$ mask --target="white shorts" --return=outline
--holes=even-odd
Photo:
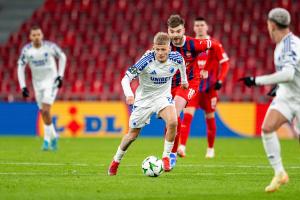
[[[272,109],[274,109],[278,111],[290,122],[296,117],[298,119],[300,119],[300,102],[287,99],[275,97],[272,102],[268,109],[268,111]]]
[[[158,115],[160,111],[168,106],[175,106],[174,103],[173,99],[165,97],[163,98],[158,99],[155,101],[150,103],[152,104],[146,107],[133,106],[132,112],[130,116],[129,123],[129,127],[132,128],[141,128],[148,124],[150,124],[150,119],[152,115],[152,114],[156,113]]]
[[[39,90],[35,90],[35,98],[39,108],[40,110],[42,107],[42,103],[52,105],[54,103],[58,90],[58,88],[54,86],[50,88],[47,88]]]

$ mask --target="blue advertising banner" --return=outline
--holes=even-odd
[[[0,101],[0,135],[27,135],[32,136],[36,135],[37,131],[37,126],[38,108],[36,104],[34,103],[1,103]]]
[[[128,129],[128,123],[130,112],[127,106],[124,102],[78,102],[74,101],[66,102],[61,102],[57,101],[53,106],[51,110],[54,125],[58,133],[62,137],[119,137],[127,133]],[[261,107],[254,103],[219,103],[216,115],[217,137],[257,137],[258,128],[261,124],[257,113],[261,112]],[[0,135],[16,135],[43,136],[43,122],[38,110],[36,103],[10,103],[0,102]],[[143,128],[140,136],[151,137],[163,137],[165,128],[164,120],[157,119],[155,113],[151,118],[151,123]],[[197,110],[191,125],[190,137],[206,137],[206,125],[203,110]],[[283,137],[287,138],[288,131],[284,130]]]
[[[52,111],[53,117],[53,122],[59,134],[63,137],[74,137],[121,136],[126,133],[128,124],[129,114],[125,105],[121,102],[104,103],[98,102],[56,102],[53,107]],[[30,136],[43,135],[42,120],[39,114],[37,105],[34,103],[0,103],[0,135],[28,135]],[[141,136],[150,137],[163,137],[165,128],[163,120],[157,118],[154,114],[151,119],[151,123],[143,128]],[[190,136],[195,137],[201,137],[206,136],[206,126],[203,112],[201,110],[197,110],[191,126],[191,131]],[[217,130],[217,136],[234,137],[240,137],[240,135],[228,127],[223,123],[218,114],[216,114]],[[112,112],[113,108],[117,108],[116,112]],[[76,132],[73,131],[74,127],[77,127]],[[75,107],[78,111],[75,113]],[[101,125],[104,129],[100,128]]]

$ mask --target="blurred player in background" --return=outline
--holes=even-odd
[[[118,167],[126,151],[130,145],[138,136],[142,128],[146,125],[150,123],[150,117],[154,112],[166,122],[167,130],[164,145],[164,149],[162,157],[164,171],[169,172],[171,169],[169,156],[173,147],[177,124],[177,117],[175,108],[171,93],[171,84],[172,78],[176,71],[179,69],[181,76],[180,86],[184,88],[188,88],[185,64],[183,57],[177,52],[170,52],[170,39],[167,33],[160,32],[155,35],[153,43],[153,51],[147,51],[139,61],[128,69],[121,83],[126,97],[126,103],[133,106],[129,121],[129,132],[123,138],[119,146],[108,171],[108,175],[116,175]],[[139,85],[137,89],[135,98],[130,86],[130,82],[137,77],[139,78]]]
[[[266,192],[274,192],[282,185],[288,182],[289,178],[282,164],[280,149],[280,144],[276,132],[284,123],[291,122],[293,118],[299,119],[300,115],[299,111],[300,109],[300,39],[291,32],[289,28],[291,18],[289,12],[282,8],[273,8],[268,15],[267,25],[270,37],[277,44],[274,53],[274,61],[276,69],[275,73],[267,75],[254,77],[245,77],[241,79],[247,87],[255,86],[277,84],[279,86],[276,92],[276,96],[273,100],[265,116],[262,126],[262,139],[265,151],[269,161],[274,170],[275,174],[270,184],[265,189]]]
[[[176,104],[176,108],[178,119],[177,133],[172,151],[171,158],[172,166],[175,166],[178,146],[179,139],[180,135],[181,123],[180,114],[189,101],[193,98],[199,88],[200,80],[207,78],[207,74],[201,74],[205,71],[201,71],[197,65],[197,58],[200,53],[205,51],[209,49],[213,50],[216,45],[215,43],[208,39],[198,40],[185,35],[185,29],[184,25],[185,23],[183,19],[178,15],[171,15],[168,20],[168,33],[171,38],[171,49],[180,53],[183,57],[186,63],[186,72],[188,77],[189,85],[188,91],[179,87],[180,79],[180,74],[178,71],[173,78],[172,85],[172,94],[174,98]]]
[[[54,43],[43,40],[43,34],[41,29],[37,26],[33,26],[30,30],[30,38],[31,42],[23,47],[20,57],[18,61],[18,78],[23,97],[29,97],[29,91],[27,88],[25,78],[25,68],[28,63],[31,70],[32,78],[32,82],[34,90],[36,100],[41,113],[44,124],[44,141],[42,149],[46,151],[50,149],[55,151],[57,148],[57,136],[56,131],[53,125],[51,115],[50,113],[51,107],[55,100],[58,89],[62,86],[63,78],[66,62],[66,56],[58,46]],[[59,65],[58,71],[55,59],[58,59]]]
[[[180,138],[180,145],[178,149],[178,154],[181,158],[186,156],[186,145],[188,138],[190,130],[191,123],[195,112],[197,108],[202,108],[205,112],[206,123],[207,131],[207,138],[208,146],[205,158],[213,158],[215,154],[214,153],[214,143],[216,135],[216,131],[215,112],[216,107],[218,98],[217,91],[221,89],[224,80],[228,72],[229,68],[229,59],[223,48],[221,43],[211,38],[208,34],[208,25],[206,21],[203,17],[197,17],[194,22],[194,31],[196,35],[195,38],[198,39],[209,39],[213,40],[217,44],[218,44],[214,50],[208,50],[201,53],[198,57],[197,64],[203,74],[208,74],[208,79],[202,79],[199,86],[196,94],[187,105],[184,111],[184,117],[182,123]]]

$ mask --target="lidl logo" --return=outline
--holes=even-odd
[[[53,105],[51,112],[53,117],[52,119],[55,127],[60,136],[72,137],[84,137],[107,136],[119,136],[127,132],[128,128],[128,108],[124,103],[120,102],[107,102],[103,103],[93,102],[58,102]],[[41,117],[39,117],[39,131],[40,135],[43,135],[43,125]]]

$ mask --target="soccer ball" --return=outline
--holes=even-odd
[[[158,157],[152,156],[148,156],[147,159],[146,157],[142,163],[142,170],[144,174],[145,175],[151,177],[156,177],[163,173],[163,165],[162,160],[157,158]]]

